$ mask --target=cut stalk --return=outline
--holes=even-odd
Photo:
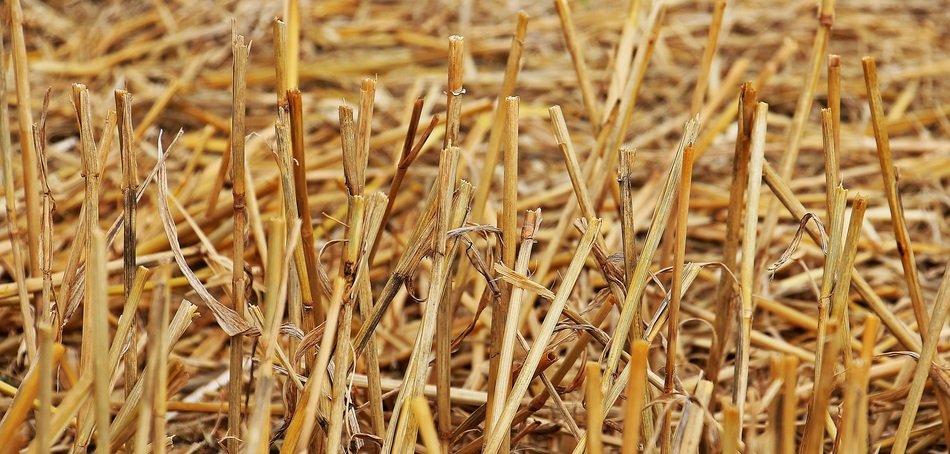
[[[278,119],[275,125],[276,147],[275,158],[279,167],[284,218],[288,221],[284,228],[293,228],[297,220],[302,218],[299,210],[301,203],[297,196],[295,177],[297,172],[291,150],[293,140],[287,112],[283,107],[278,107]],[[304,328],[308,328],[308,322],[304,322],[304,311],[313,308],[315,299],[312,289],[317,286],[316,276],[310,277],[308,264],[307,251],[303,241],[297,243],[292,255],[294,260],[294,267],[292,273],[295,280],[294,287],[299,287],[299,298],[293,298],[289,305],[291,323]],[[312,239],[312,228],[308,227],[302,230],[310,230]],[[310,209],[305,207],[308,214]],[[301,238],[306,235],[301,233]],[[293,350],[297,350],[295,344]]]
[[[342,277],[337,277],[334,281],[332,293],[320,345],[320,349],[306,387],[298,401],[297,409],[285,433],[284,442],[281,448],[281,454],[307,452],[314,427],[317,423],[317,411],[324,388],[324,384],[338,326],[342,303],[344,287],[344,281]]]
[[[13,400],[0,421],[0,439],[7,441],[17,440],[19,433],[22,428],[38,394],[41,381],[39,363],[31,367],[18,388]],[[58,364],[66,349],[57,343],[52,349],[53,362]]]
[[[841,185],[840,164],[840,154],[834,137],[835,133],[834,128],[834,112],[830,109],[822,109],[821,114],[823,153],[825,169],[826,211],[826,217],[825,221],[826,225],[833,225],[834,206],[835,190]]]
[[[602,429],[604,421],[604,415],[602,411],[603,403],[603,394],[601,388],[601,376],[600,365],[595,362],[589,362],[585,368],[587,419],[588,453],[593,454],[602,454],[603,450]]]
[[[758,219],[758,211],[764,159],[768,104],[759,102],[756,107],[750,139],[750,157],[748,185],[746,190],[747,198],[743,230],[741,270],[740,275],[741,309],[739,315],[740,334],[737,344],[733,401],[738,413],[738,432],[742,433],[749,369],[749,360],[751,352],[752,318],[753,314],[753,293],[755,265],[756,239]]]
[[[454,147],[442,151],[440,158],[437,205],[433,243],[433,263],[432,278],[420,328],[417,334],[407,370],[404,385],[397,396],[394,409],[401,409],[404,403],[423,393],[433,341],[436,333],[439,305],[449,303],[444,301],[452,262],[458,249],[458,245],[456,241],[449,247],[448,229],[462,225],[470,207],[471,185],[463,181],[459,186],[460,193],[465,195],[464,202],[451,206],[452,195],[455,191],[459,149]],[[383,447],[383,452],[403,452],[416,438],[418,426],[411,413],[401,413],[394,411],[387,432]]]
[[[584,105],[587,111],[588,117],[596,135],[600,126],[598,122],[600,117],[585,59],[583,50],[575,29],[567,0],[555,0],[555,7],[559,17],[564,38],[572,60],[576,76],[580,85],[580,89]]]
[[[901,344],[909,350],[919,353],[921,346],[919,336],[914,336],[910,328],[894,314],[890,307],[877,294],[870,284],[856,271],[851,270],[852,280],[858,292],[872,310],[895,336]],[[767,162],[763,171],[765,182],[780,201],[794,218],[800,219],[806,215],[807,211],[800,201],[794,195],[788,185]],[[812,225],[807,225],[806,230],[816,243],[821,243],[820,233]]]
[[[372,292],[369,273],[369,263],[372,258],[366,255],[375,245],[375,239],[383,228],[384,206],[389,204],[386,196],[378,192],[368,197],[363,236],[364,252],[359,262],[356,278],[356,289],[360,313],[364,320],[370,316],[373,305]],[[385,432],[385,427],[380,370],[377,348],[374,339],[370,337],[365,351],[371,424],[375,434],[382,436]]]
[[[902,453],[906,450],[927,379],[931,372],[933,361],[939,341],[941,331],[950,310],[950,272],[945,272],[941,285],[936,296],[928,328],[928,334],[924,341],[908,394],[904,404],[900,421],[891,452],[896,453]]]
[[[341,269],[345,283],[342,305],[333,363],[332,404],[329,416],[329,425],[326,444],[327,452],[341,452],[341,447],[344,418],[344,413],[349,383],[347,379],[350,372],[351,362],[350,328],[355,304],[353,286],[356,270],[356,263],[360,255],[362,232],[365,208],[364,198],[360,195],[351,195],[349,201],[347,239]]]
[[[511,268],[516,267],[516,252],[518,248],[517,210],[518,190],[518,131],[519,97],[506,97],[505,102],[505,140],[503,194],[500,224],[501,230],[501,255],[502,263]],[[508,365],[502,362],[498,347],[504,348],[508,317],[512,314],[509,309],[515,290],[506,284],[502,289],[502,297],[493,299],[490,338],[491,353],[488,378],[490,384],[505,381],[506,387],[488,385],[489,402],[487,410],[486,433],[490,433],[507,395],[507,378],[499,377],[504,373],[499,369],[508,369]],[[508,436],[502,450],[509,451]],[[520,312],[513,317],[518,321]],[[440,429],[442,410],[440,406]]]
[[[351,195],[362,195],[364,191],[366,178],[365,175],[369,154],[372,122],[376,89],[376,82],[374,79],[366,78],[361,82],[360,99],[360,105],[357,120],[356,143],[356,152],[354,157],[353,166],[356,187],[351,186]]]
[[[824,372],[813,390],[813,397],[807,411],[806,425],[799,452],[803,454],[821,453],[824,442],[825,415],[827,411],[828,402],[831,392],[833,374]],[[822,369],[826,371],[830,369],[833,370],[836,363],[840,345],[837,339],[837,325],[833,319],[828,324],[828,332],[829,336],[822,347],[824,351],[822,355]]]
[[[245,195],[246,191],[245,172],[245,156],[246,70],[250,45],[246,45],[243,35],[235,35],[232,42],[232,110],[230,148],[232,157],[231,168],[234,222],[233,226],[232,277],[232,291],[233,309],[242,319],[246,319],[246,288],[247,284],[244,266],[244,257],[247,217]],[[229,366],[230,376],[228,390],[228,428],[227,451],[233,454],[237,453],[240,447],[242,438],[241,421],[242,417],[241,398],[243,387],[243,336],[239,334],[231,337]]]
[[[463,36],[453,35],[449,37],[448,76],[446,110],[446,127],[443,148],[447,149],[459,145],[459,134],[462,98],[465,92],[462,84],[464,40]]]
[[[255,388],[254,399],[254,408],[248,424],[258,429],[249,431],[246,452],[254,454],[269,452],[270,413],[270,402],[274,381],[272,364],[278,338],[278,330],[286,302],[287,282],[289,265],[287,258],[294,256],[287,253],[286,227],[282,219],[276,217],[270,221],[268,241],[268,273],[266,277],[266,295],[264,303],[265,316],[262,325],[261,345],[263,350],[260,371]]]
[[[843,452],[863,454],[868,452],[868,444],[866,437],[862,438],[862,433],[866,435],[867,431],[860,428],[866,429],[867,414],[861,414],[861,402],[866,393],[868,368],[860,358],[852,362],[852,367],[845,371],[846,377],[842,407],[842,414],[838,436],[836,441],[838,452]]]
[[[106,261],[106,244],[103,232],[96,225],[91,231],[91,241],[89,255],[89,287],[84,305],[89,307],[91,328],[88,334],[91,338],[92,352],[107,352],[109,348],[108,301]],[[90,371],[94,374],[94,391],[97,453],[109,453],[111,439],[110,426],[110,396],[111,392],[110,379],[111,375],[108,355],[92,354]]]
[[[834,148],[839,155],[842,152],[840,139],[841,99],[840,74],[841,68],[839,55],[832,54],[828,56],[828,70],[827,80],[828,86],[827,90],[828,100],[828,108],[830,109],[834,142]]]
[[[867,391],[870,368],[879,321],[877,317],[869,315],[865,322],[865,329],[862,340],[862,350],[859,358],[852,362],[852,367],[846,370],[846,381],[841,426],[843,430],[839,430],[839,452],[854,452],[860,454],[867,454],[869,445],[868,434],[868,410]]]
[[[21,244],[21,234],[18,224],[18,219],[16,207],[16,196],[12,156],[13,152],[10,135],[9,113],[7,104],[0,105],[0,162],[3,168],[3,179],[6,210],[6,222],[13,259],[13,277],[16,284],[21,317],[23,321],[23,328],[28,358],[32,364],[36,357],[36,344],[34,340],[33,315],[28,292],[26,286],[27,265],[24,260]],[[0,74],[6,74],[6,55],[0,42]],[[6,99],[6,77],[0,79],[0,99]],[[33,255],[29,263],[39,264],[39,255]],[[28,165],[27,160],[29,151],[23,150],[24,166]],[[11,2],[11,8],[19,8],[19,2]],[[30,186],[27,179],[27,201],[29,201],[29,192]],[[28,219],[27,229],[32,230],[35,226],[30,226]],[[16,33],[16,24],[14,30],[14,40]],[[22,36],[22,25],[20,25],[20,33]],[[46,316],[41,311],[41,318]],[[23,176],[28,179],[28,173]]]
[[[828,335],[822,356],[821,373],[814,389],[814,397],[808,410],[805,432],[802,442],[801,453],[817,453],[822,451],[825,417],[832,390],[835,366],[838,361],[838,355],[843,347],[849,347],[850,341],[846,324],[846,310],[857,248],[867,202],[865,198],[859,195],[854,202],[846,241],[838,267],[838,281],[835,286],[831,302],[832,316],[828,323]],[[850,357],[845,356],[846,368],[850,361]]]
[[[147,347],[147,363],[142,383],[135,384],[140,390],[140,405],[137,412],[137,428],[134,441],[135,452],[141,454],[149,452],[149,444],[153,439],[153,421],[156,411],[156,402],[160,380],[162,358],[165,354],[162,343],[166,331],[165,322],[170,294],[170,290],[165,281],[170,277],[171,267],[168,263],[160,267],[152,303],[150,307],[147,329],[147,336],[149,340]],[[160,442],[164,446],[164,438]]]
[[[506,111],[504,100],[513,95],[521,67],[521,58],[525,44],[525,39],[529,17],[525,12],[519,10],[515,33],[512,37],[502,84],[496,103],[494,119],[489,137],[488,145],[482,163],[482,170],[479,177],[473,209],[473,220],[482,221],[495,174],[498,159],[506,129],[505,125]]]
[[[620,209],[625,281],[628,282],[632,279],[637,259],[636,242],[636,232],[634,206],[633,172],[636,155],[636,149],[621,147],[618,181],[621,193],[621,205]]]
[[[701,380],[697,386],[696,390],[692,397],[695,399],[690,401],[684,411],[684,415],[677,432],[674,447],[674,452],[688,453],[695,452],[700,452],[699,447],[701,439],[705,413],[710,401],[713,386],[712,382],[705,380]]]
[[[273,33],[273,45],[277,102],[277,106],[286,105],[289,86],[287,78],[287,27],[285,22],[275,17],[273,21],[272,31]]]
[[[723,408],[724,419],[722,437],[722,452],[725,454],[733,454],[738,452],[740,437],[740,428],[739,413],[737,408],[729,402],[725,402]]]
[[[511,290],[507,307],[508,313],[504,320],[504,327],[499,350],[498,371],[493,386],[495,392],[488,398],[493,399],[489,405],[496,409],[500,410],[507,399],[514,358],[514,347],[524,291],[522,287],[514,286]],[[535,236],[540,227],[540,208],[536,211],[527,211],[521,231],[521,243],[515,268],[516,272],[523,275],[527,273],[533,247],[535,243]],[[490,413],[495,421],[490,421],[489,427],[495,425],[500,415],[498,411]]]
[[[630,364],[631,374],[626,390],[627,400],[624,406],[624,418],[622,450],[623,454],[635,454],[639,452],[640,428],[641,417],[644,413],[644,397],[646,393],[649,345],[648,341],[641,339],[637,339],[632,343]]]
[[[887,129],[884,125],[885,121],[875,62],[872,57],[866,57],[861,61],[864,69],[866,87],[869,93],[868,100],[871,110],[873,128],[884,185],[885,194],[888,202],[896,242],[902,265],[903,273],[911,300],[919,332],[922,339],[926,338],[928,333],[926,307],[922,295],[916,262],[900,198],[895,166],[892,157]],[[943,430],[946,437],[950,437],[950,403],[944,394],[937,394],[937,401],[941,416]]]
[[[682,173],[677,203],[676,234],[676,245],[673,270],[671,303],[669,307],[668,328],[668,346],[664,392],[668,393],[672,392],[675,370],[680,305],[682,297],[683,285],[675,285],[683,280],[683,268],[684,264],[690,191],[694,153],[693,148],[690,144],[686,149],[684,155]]]
[[[287,92],[289,121],[290,125],[290,142],[293,158],[294,192],[297,208],[297,212],[301,220],[300,237],[300,245],[298,249],[302,249],[306,268],[307,282],[301,282],[301,286],[306,285],[311,299],[302,301],[303,308],[296,308],[295,312],[302,318],[314,324],[322,320],[323,316],[323,308],[320,300],[322,291],[319,286],[317,265],[316,248],[313,235],[312,221],[306,175],[306,151],[304,147],[304,139],[303,110],[300,89],[293,88]],[[308,330],[314,327],[304,323],[303,327]],[[294,356],[293,348],[289,355]],[[303,323],[300,319],[294,323]],[[306,311],[311,311],[308,316]]]
[[[138,190],[138,182],[134,147],[132,121],[131,94],[123,90],[115,90],[115,97],[117,117],[117,125],[120,147],[120,159],[122,174],[123,216],[123,297],[128,300],[133,288],[137,266],[136,253],[136,198]],[[137,380],[137,348],[129,348],[124,355],[125,383],[125,392],[127,396]],[[129,345],[136,345],[136,334],[134,327],[129,333]]]
[[[42,245],[40,261],[43,274],[40,304],[37,310],[40,322],[45,322],[56,329],[54,337],[58,338],[61,334],[59,327],[62,312],[59,307],[54,307],[55,299],[53,291],[52,263],[53,249],[53,213],[55,205],[48,179],[48,158],[46,152],[45,117],[39,126],[34,126],[34,139],[40,153],[40,174],[43,190],[43,222],[41,240]],[[9,122],[6,109],[0,109],[0,141],[4,142],[2,146],[9,146]],[[17,265],[17,270],[23,270],[22,265]],[[16,216],[7,218],[15,222]],[[20,302],[25,300],[22,294]],[[0,48],[0,55],[2,55],[2,48]]]
[[[649,34],[638,45],[637,52],[620,100],[618,116],[604,148],[598,150],[597,154],[605,157],[601,166],[602,172],[614,172],[620,155],[613,150],[618,150],[626,136],[636,104],[638,95],[663,24],[663,20],[668,6],[665,2],[656,3],[650,14],[649,24]],[[609,179],[605,179],[595,193],[598,197],[596,204],[598,208],[602,206],[610,186]]]
[[[427,454],[437,454],[441,453],[440,444],[439,439],[426,398],[422,396],[416,396],[408,403],[412,406],[412,411],[416,418],[419,422],[420,430]]]
[[[517,224],[518,179],[518,131],[519,97],[509,97],[505,99],[506,137],[504,161],[504,172],[502,218],[502,238],[504,243],[502,257],[503,263],[509,266],[514,266],[518,239]]]
[[[560,107],[556,105],[548,109],[550,119],[554,128],[555,136],[558,146],[560,149],[568,171],[581,213],[585,218],[590,219],[596,216],[596,211],[593,205],[578,159],[573,143],[570,137],[566,122]]]
[[[628,338],[635,340],[642,336],[642,316],[640,301],[645,289],[648,271],[671,213],[671,206],[679,185],[682,169],[683,155],[687,146],[693,142],[698,125],[697,121],[689,121],[675,155],[662,191],[659,197],[653,220],[628,288],[628,292],[609,351],[604,383],[605,389],[612,385],[616,375],[621,355]]]
[[[737,269],[737,256],[742,235],[742,226],[745,192],[749,169],[749,154],[751,142],[751,135],[756,103],[756,92],[751,83],[743,83],[740,92],[738,106],[739,118],[736,143],[732,169],[732,180],[730,188],[728,213],[726,223],[726,231],[723,248],[723,264],[726,269]],[[716,296],[716,316],[714,322],[715,334],[705,369],[705,378],[717,384],[723,360],[733,332],[736,290],[732,277],[726,272],[721,273]]]
[[[726,6],[726,0],[716,0],[714,7],[700,68],[697,78],[697,82],[693,92],[690,107],[690,116],[698,114],[703,104],[707,89],[709,79],[709,75],[713,60],[715,56]]]
[[[828,316],[832,299],[832,293],[837,276],[838,266],[843,248],[844,216],[848,191],[837,185],[833,190],[833,198],[832,205],[829,210],[831,223],[829,241],[823,271],[818,303],[818,314],[816,338],[817,345],[824,345],[827,329]],[[821,374],[822,360],[821,362],[822,351],[816,351],[816,358],[814,382],[817,383]]]
[[[6,4],[9,6],[10,33],[16,89],[17,109],[21,155],[24,177],[23,181],[26,205],[27,229],[27,237],[30,256],[30,276],[40,277],[39,258],[40,257],[39,236],[41,227],[40,194],[36,147],[32,133],[33,118],[31,109],[30,78],[26,45],[23,28],[23,13],[20,0],[12,0]],[[30,358],[35,357],[35,343],[32,344]],[[33,338],[28,334],[28,340]]]
[[[493,432],[486,436],[485,454],[496,454],[510,426],[522,398],[525,394],[548,343],[553,335],[554,330],[576,281],[593,246],[594,239],[599,232],[601,220],[595,220],[588,225],[585,235],[581,240],[560,286],[555,299],[551,304],[535,342],[529,351],[521,371],[515,381],[506,404],[503,409]]]
[[[692,145],[688,145],[684,153],[682,173],[676,206],[675,251],[673,265],[671,298],[668,310],[668,318],[667,325],[668,329],[664,387],[663,388],[664,394],[672,394],[676,367],[680,305],[682,297],[683,286],[677,284],[683,281],[683,270],[685,255],[690,189],[694,153]],[[672,417],[664,418],[663,435],[661,435],[661,443],[670,443]]]
[[[865,212],[867,204],[866,198],[859,193],[853,201],[851,215],[848,228],[847,238],[842,250],[837,275],[837,281],[832,295],[831,308],[831,316],[839,324],[839,342],[844,355],[844,361],[845,369],[850,368],[852,357],[851,341],[848,310],[851,271],[853,270]]]
[[[50,437],[50,429],[52,413],[52,402],[55,364],[58,359],[54,355],[54,335],[51,327],[47,321],[41,321],[38,328],[38,370],[39,378],[38,401],[38,408],[36,412],[36,434],[35,438],[39,444],[38,453],[43,454],[49,453],[51,448]],[[58,349],[62,350],[61,344]]]
[[[865,320],[864,332],[862,339],[863,349],[862,347],[861,357],[865,370],[862,371],[860,400],[858,413],[860,417],[856,421],[857,426],[855,429],[856,438],[859,442],[859,449],[863,449],[867,453],[867,447],[871,444],[869,424],[870,420],[868,390],[870,375],[870,370],[872,366],[876,341],[880,324],[880,319],[870,313]]]
[[[98,151],[93,137],[91,109],[89,105],[88,91],[83,84],[73,84],[72,89],[72,99],[76,112],[80,134],[82,175],[85,181],[83,208],[85,216],[81,221],[86,227],[87,235],[98,228],[100,176],[98,165]],[[85,284],[82,323],[82,338],[80,356],[80,366],[81,374],[95,374],[93,360],[94,342],[97,331],[93,324],[94,306],[100,302],[106,304],[105,300],[94,300],[93,287],[93,279],[87,279]],[[90,415],[91,407],[87,405],[82,408],[81,416],[77,422],[77,429],[79,433],[85,432],[91,421],[95,421],[94,415]],[[91,241],[86,241],[86,255],[87,260],[92,261],[93,246]],[[76,448],[84,448],[87,441],[77,437],[74,444]]]
[[[928,320],[919,281],[918,272],[897,185],[897,178],[891,151],[887,129],[884,125],[885,120],[882,101],[878,82],[875,59],[866,56],[862,61],[868,93],[868,100],[872,116],[872,122],[884,186],[884,190],[891,216],[895,239],[899,253],[905,280],[920,333],[922,339],[926,337]]]
[[[799,361],[798,357],[791,355],[784,355],[784,370],[782,404],[780,443],[780,452],[783,454],[795,454],[796,450],[796,440],[797,430],[796,426],[798,406],[799,401],[797,391],[798,371]]]
[[[791,179],[798,158],[804,127],[811,109],[818,83],[822,62],[825,57],[835,15],[834,10],[835,0],[821,0],[818,12],[818,24],[807,68],[805,83],[800,92],[791,124],[787,132],[784,151],[779,166],[779,174],[782,178],[787,180]],[[765,217],[761,236],[763,249],[771,243],[773,233],[778,221],[778,206],[773,203],[771,197],[766,199]]]

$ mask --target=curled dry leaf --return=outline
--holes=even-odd
[[[239,334],[252,335],[258,335],[259,331],[250,325],[233,310],[223,305],[213,297],[189,267],[181,250],[174,221],[170,211],[167,199],[169,194],[168,189],[167,172],[163,160],[165,153],[162,143],[162,135],[160,132],[158,140],[158,159],[160,163],[158,172],[159,212],[166,235],[177,265],[193,289],[209,308],[220,326],[231,337]],[[169,146],[170,149],[184,133],[180,130]]]

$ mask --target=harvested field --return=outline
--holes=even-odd
[[[950,330],[950,241],[950,5],[940,1],[786,0],[427,1],[287,0],[281,2],[156,0],[120,2],[6,0],[0,18],[0,140],[3,204],[0,223],[0,452],[390,452],[789,453],[946,452],[950,447]]]

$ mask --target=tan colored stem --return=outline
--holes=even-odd
[[[87,292],[87,297],[83,304],[90,307],[91,330],[88,335],[93,338],[91,344],[94,352],[105,352],[109,350],[108,305],[107,291],[106,248],[104,233],[96,226],[91,230],[91,240],[89,258],[89,272],[91,288]],[[92,360],[92,366],[90,370],[94,372],[94,392],[97,453],[108,453],[111,440],[110,426],[111,418],[109,401],[111,393],[110,379],[111,375],[108,355],[94,354]]]
[[[939,341],[940,333],[950,311],[950,273],[946,271],[935,299],[928,329],[929,334],[925,339],[911,383],[910,391],[905,402],[895,439],[891,452],[896,453],[903,453],[907,446],[920,403],[927,379],[931,372],[933,362]]]
[[[128,300],[133,288],[137,266],[136,251],[136,212],[138,185],[136,162],[132,129],[132,117],[131,94],[123,90],[115,90],[115,97],[120,148],[120,159],[122,174],[123,215],[123,296]],[[137,379],[137,348],[129,348],[124,356],[125,376],[125,393],[129,394]],[[137,334],[134,329],[129,334],[129,341],[131,345],[136,345]]]
[[[732,169],[732,180],[730,188],[728,214],[726,222],[726,234],[723,247],[723,263],[726,269],[737,269],[737,256],[742,236],[742,226],[745,192],[749,169],[749,153],[751,141],[751,133],[756,103],[756,92],[751,83],[746,82],[741,88],[737,107],[740,119],[738,123],[736,143]],[[716,297],[716,317],[714,323],[715,335],[705,369],[705,377],[714,383],[718,383],[718,377],[730,338],[734,330],[735,299],[737,295],[734,282],[729,273],[722,272],[718,285]]]
[[[441,453],[439,440],[429,407],[425,397],[421,396],[415,396],[409,403],[413,413],[419,422],[420,430],[427,454],[437,454]]]
[[[9,10],[10,32],[16,90],[17,108],[23,175],[27,220],[27,235],[30,257],[30,275],[36,277],[40,277],[39,256],[39,238],[41,219],[40,193],[37,161],[37,152],[32,133],[33,118],[31,109],[30,78],[28,66],[28,58],[23,28],[24,19],[20,0],[12,0],[7,3]],[[35,343],[29,349],[35,348]]]
[[[740,330],[736,353],[736,358],[733,402],[738,412],[738,432],[742,432],[748,382],[752,330],[754,273],[759,201],[762,178],[762,168],[764,163],[765,141],[768,107],[766,103],[758,102],[756,107],[751,134],[749,174],[748,185],[746,190],[747,198],[744,220],[740,280],[741,308],[739,314]]]
[[[557,323],[565,307],[569,296],[589,254],[601,225],[600,220],[594,220],[588,227],[575,252],[573,259],[566,272],[555,299],[551,304],[538,335],[528,354],[521,371],[515,381],[507,402],[498,419],[498,423],[493,432],[486,436],[485,454],[496,454],[501,445],[504,435],[509,429],[521,400],[527,391],[528,386],[553,334]]]
[[[641,298],[645,290],[650,267],[669,217],[681,174],[683,155],[687,146],[693,142],[698,125],[697,121],[689,121],[686,126],[683,136],[679,144],[662,191],[657,203],[657,209],[632,277],[628,286],[626,298],[609,351],[606,364],[604,385],[605,389],[613,385],[622,352],[628,339],[637,339],[641,337],[643,329],[642,323]]]
[[[301,281],[301,285],[307,287],[310,299],[301,301],[304,307],[294,309],[303,320],[294,320],[295,323],[303,323],[304,329],[312,329],[311,324],[319,323],[323,318],[323,307],[321,301],[322,290],[319,285],[317,265],[316,248],[313,232],[311,212],[306,174],[306,151],[304,147],[304,131],[302,97],[299,89],[294,88],[287,92],[289,120],[290,126],[290,144],[293,157],[294,191],[298,214],[301,220],[300,237],[300,245],[298,249],[302,249],[306,268],[306,281]]]
[[[511,42],[501,88],[496,103],[494,119],[489,137],[488,146],[481,164],[482,170],[478,181],[473,209],[473,218],[477,221],[482,221],[495,174],[498,159],[506,129],[505,124],[506,112],[504,100],[514,94],[521,67],[521,59],[524,49],[529,17],[525,12],[519,10],[516,29]]]
[[[555,6],[560,22],[565,42],[570,53],[576,76],[580,85],[580,89],[584,105],[587,111],[589,121],[594,129],[594,133],[598,133],[600,116],[591,83],[583,50],[575,29],[567,0],[555,0]]]
[[[791,179],[795,167],[797,163],[805,124],[808,118],[817,88],[822,62],[825,57],[835,15],[834,10],[835,0],[822,0],[818,12],[818,24],[807,68],[805,83],[800,92],[791,124],[787,132],[784,151],[780,161],[778,170],[783,179]],[[778,206],[771,202],[775,199],[767,198],[761,237],[763,248],[770,244],[778,219]]]
[[[13,267],[12,274],[15,282],[26,343],[28,360],[32,363],[36,357],[36,345],[33,341],[33,319],[30,299],[26,285],[28,271],[26,268],[34,263],[39,264],[39,255],[33,255],[28,266],[25,262],[21,242],[21,233],[18,223],[18,218],[16,206],[16,193],[14,177],[13,152],[10,135],[9,112],[5,102],[0,108],[0,164],[3,168],[3,182],[6,211],[6,221],[13,258]],[[6,74],[6,55],[3,51],[3,46],[0,42],[0,74]],[[6,99],[6,78],[0,81],[0,99]],[[26,166],[29,159],[28,152],[24,152],[22,157]],[[25,185],[28,191],[25,197],[29,200],[29,192],[30,186]],[[19,7],[17,2],[11,2],[11,7]],[[34,227],[28,224],[26,229],[30,230]],[[44,247],[44,256],[49,257],[46,253]],[[29,109],[17,109],[22,110],[29,112]]]
[[[647,376],[649,343],[642,339],[638,339],[633,342],[631,350],[631,377],[628,382],[627,391],[627,400],[624,406],[624,418],[622,452],[626,454],[634,454],[639,452],[640,428],[641,417],[643,410]]]
[[[246,277],[244,267],[244,256],[247,216],[245,197],[245,110],[246,69],[250,44],[245,45],[243,35],[236,35],[232,43],[233,64],[232,69],[232,113],[230,147],[232,157],[231,168],[234,219],[233,234],[232,297],[234,310],[242,319],[246,319]],[[230,377],[228,388],[229,409],[228,414],[228,430],[227,449],[232,454],[238,453],[241,443],[241,421],[242,417],[241,400],[243,388],[243,336],[239,334],[231,338],[229,367]]]
[[[600,365],[595,362],[589,362],[585,368],[586,386],[587,426],[588,448],[587,452],[590,454],[603,454],[603,439],[602,428],[604,420],[604,414],[602,410],[603,404],[603,395],[601,387],[601,376]]]
[[[713,60],[715,56],[727,1],[725,0],[717,0],[714,5],[713,13],[708,32],[706,44],[701,62],[700,70],[697,77],[697,82],[693,92],[690,107],[690,115],[696,115],[700,111],[705,97],[709,79],[709,75]]]
[[[21,383],[13,400],[0,421],[0,439],[10,442],[16,439],[25,422],[27,417],[33,406],[34,401],[39,391],[40,383],[40,373],[38,365],[31,368]],[[55,344],[52,349],[53,363],[59,362],[66,349],[60,344]],[[8,448],[4,445],[3,450]]]

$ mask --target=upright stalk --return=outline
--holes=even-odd
[[[836,0],[822,0],[819,6],[818,15],[818,27],[816,31],[807,68],[805,84],[800,91],[792,121],[786,135],[785,146],[781,159],[778,170],[783,179],[790,180],[798,159],[804,127],[810,113],[827,48],[835,15],[834,8]],[[774,198],[766,198],[765,218],[762,228],[762,247],[766,248],[771,242],[773,233],[778,221],[778,206],[773,203]]]
[[[245,77],[250,44],[246,44],[243,35],[235,35],[232,41],[232,111],[230,147],[232,156],[231,165],[234,223],[233,227],[232,278],[232,289],[233,309],[242,319],[246,319],[246,291],[247,284],[244,266],[244,255],[247,225],[245,167],[245,96],[246,82]],[[231,454],[235,454],[240,450],[242,436],[241,423],[242,416],[241,399],[243,388],[243,334],[238,334],[231,337],[229,366],[230,374],[228,389],[228,432],[227,449]]]
[[[32,364],[36,357],[36,347],[33,317],[33,311],[26,285],[26,272],[21,242],[21,234],[18,224],[18,219],[16,207],[16,196],[12,157],[13,153],[10,134],[9,114],[7,104],[3,102],[0,106],[0,164],[3,168],[3,180],[6,211],[6,221],[13,258],[13,275],[16,285],[28,358]],[[3,51],[3,45],[0,41],[0,74],[6,74],[6,57]],[[0,77],[0,99],[6,99],[6,77]],[[31,263],[39,264],[39,255],[33,255]],[[23,154],[24,161],[28,160],[27,153],[24,149]],[[32,231],[32,227],[28,222],[27,229]],[[29,190],[26,198],[29,200]]]
[[[132,123],[131,94],[124,90],[115,90],[116,111],[118,116],[117,126],[120,146],[120,161],[122,174],[123,218],[123,295],[125,299],[129,298],[134,283],[137,265],[136,254],[136,198],[138,190],[138,185]],[[126,352],[124,356],[125,382],[125,391],[128,396],[137,380],[137,362],[136,334],[134,328],[129,333],[130,348]]]
[[[737,342],[733,402],[738,412],[738,422],[739,434],[742,430],[748,381],[752,329],[753,303],[753,287],[754,283],[756,240],[760,191],[764,158],[768,107],[766,103],[759,102],[756,107],[754,121],[751,133],[749,176],[747,190],[747,208],[744,219],[740,280],[741,308],[739,315],[740,334]]]
[[[30,276],[39,277],[40,273],[38,257],[40,257],[39,242],[39,235],[41,227],[40,193],[38,173],[36,145],[32,133],[33,119],[31,107],[30,80],[28,65],[28,59],[23,28],[23,13],[20,0],[12,0],[7,3],[9,7],[10,30],[16,88],[18,122],[22,161],[27,219],[27,235],[30,257]],[[35,342],[31,349],[35,348]]]

